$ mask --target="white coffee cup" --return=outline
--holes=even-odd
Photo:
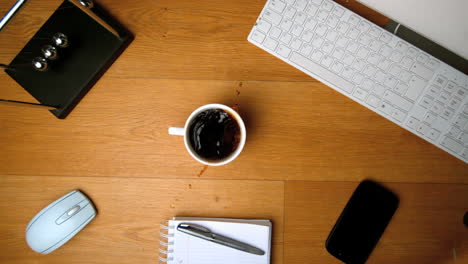
[[[184,128],[174,127],[170,127],[168,131],[170,135],[174,135],[183,136],[186,149],[193,158],[199,162],[206,165],[213,166],[219,166],[224,165],[234,160],[240,154],[244,147],[246,139],[246,130],[245,125],[242,119],[238,113],[232,108],[222,104],[209,104],[202,106],[192,112],[186,121]],[[212,109],[220,109],[226,112],[237,121],[240,129],[240,139],[237,148],[228,156],[222,159],[218,160],[210,160],[205,158],[198,155],[192,147],[190,141],[189,134],[190,126],[192,122],[200,113]]]

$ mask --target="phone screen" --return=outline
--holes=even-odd
[[[337,221],[328,238],[326,244],[327,251],[337,258],[348,264],[361,264],[365,262],[380,238],[398,206],[399,200],[397,196],[385,188],[371,181],[366,180],[359,185],[348,202],[345,208]]]

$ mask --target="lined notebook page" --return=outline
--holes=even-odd
[[[249,264],[270,264],[271,226],[270,221],[262,221],[254,220],[251,224],[246,221],[234,222],[230,222],[226,219],[220,219],[220,221],[194,220],[187,220],[173,220],[169,221],[169,225],[174,227],[172,232],[174,232],[173,243],[173,260],[170,264],[238,264],[242,263]],[[261,249],[265,251],[265,254],[261,256],[237,250],[185,234],[176,230],[178,223],[193,223],[208,228],[213,232],[227,237],[235,239]]]

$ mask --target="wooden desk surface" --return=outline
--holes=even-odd
[[[246,38],[266,0],[177,0],[138,0],[126,1],[98,0],[104,7],[135,34],[135,40],[66,120],[58,120],[46,111],[0,104],[0,263],[156,263],[160,221],[176,215],[272,219],[274,224],[273,264],[316,263],[338,263],[324,249],[325,239],[352,192],[361,180],[369,178],[382,182],[398,194],[401,201],[399,210],[370,258],[368,263],[468,263],[468,234],[461,218],[468,209],[468,166],[455,158],[357,104],[247,42]],[[186,117],[198,106],[214,102],[238,105],[249,130],[245,150],[236,161],[226,166],[206,168],[189,158],[181,138],[167,135],[168,126],[182,126]],[[55,199],[73,189],[80,189],[91,196],[100,213],[93,222],[62,248],[46,257],[28,250],[24,236],[25,227],[34,214]],[[60,4],[61,0],[29,1],[0,34],[0,63],[8,63]],[[0,98],[35,101],[5,74],[0,74]],[[338,1],[382,26],[387,19],[352,1]],[[3,0],[0,4],[0,14],[4,14],[15,0]]]

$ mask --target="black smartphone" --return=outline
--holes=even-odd
[[[330,234],[326,242],[326,248],[329,253],[345,263],[350,264],[363,264],[368,258],[398,207],[399,201],[398,197],[386,188],[372,181],[366,180],[359,184],[337,221]]]

